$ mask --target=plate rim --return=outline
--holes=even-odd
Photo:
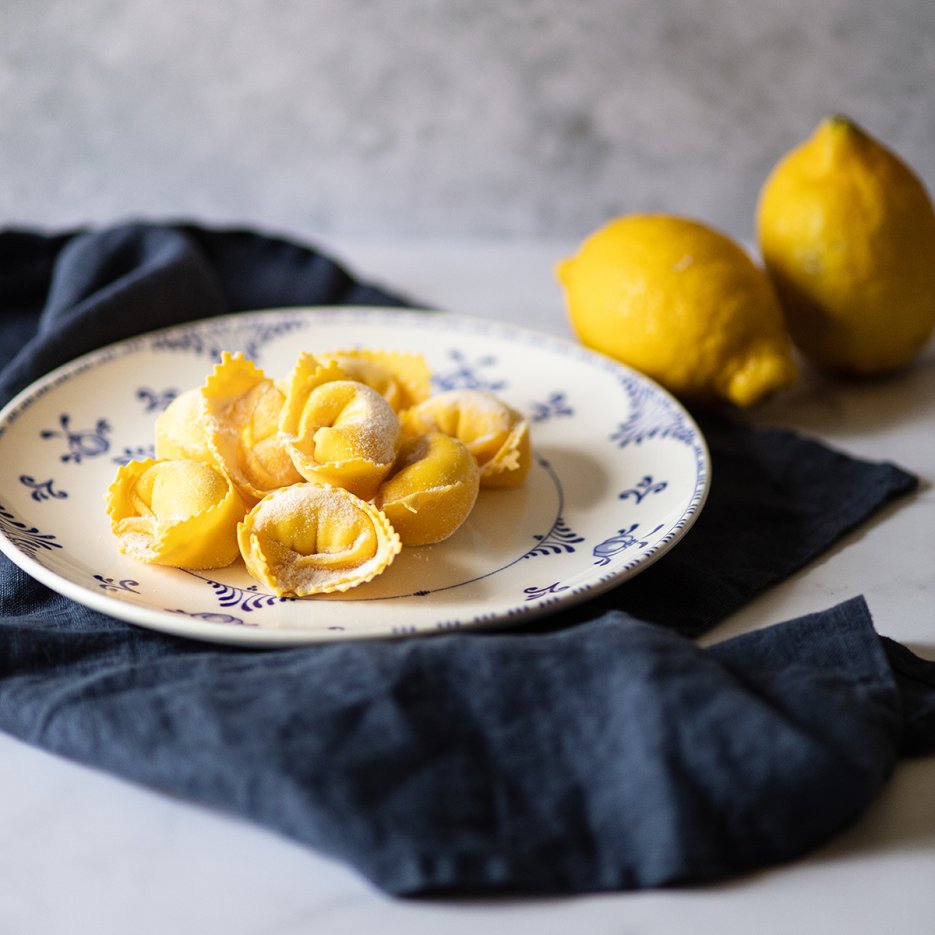
[[[170,615],[168,611],[117,600],[104,591],[98,592],[69,580],[41,563],[11,541],[0,527],[0,550],[23,571],[54,592],[106,616],[167,635],[209,643],[259,649],[431,635],[467,631],[512,630],[528,622],[549,615],[557,606],[570,608],[609,591],[656,563],[681,541],[701,515],[710,492],[712,465],[706,437],[690,412],[672,393],[642,372],[571,339],[496,319],[419,307],[356,305],[313,305],[244,310],[177,323],[107,343],[60,364],[17,392],[0,410],[0,439],[29,406],[60,384],[115,357],[127,355],[167,334],[242,323],[249,329],[251,320],[287,316],[313,321],[316,317],[328,321],[349,317],[418,323],[434,321],[434,328],[449,322],[455,330],[494,334],[514,344],[519,339],[576,358],[611,373],[646,385],[684,419],[692,434],[697,467],[695,489],[674,530],[640,558],[634,567],[622,566],[601,578],[573,586],[560,593],[488,619],[482,614],[463,619],[457,628],[420,629],[415,632],[374,632],[367,626],[337,635],[294,629],[268,629],[250,626],[222,628],[216,624]]]

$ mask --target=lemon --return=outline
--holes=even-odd
[[[585,238],[575,255],[557,264],[556,275],[564,290],[570,322],[582,343],[638,369],[686,401],[705,403],[725,399],[741,407],[751,406],[773,392],[794,382],[797,370],[776,296],[764,271],[733,240],[698,221],[662,214],[635,214],[614,219]]]
[[[758,239],[766,268],[776,287],[792,339],[806,357],[831,370],[869,376],[893,370],[907,363],[927,340],[935,326],[935,212],[923,184],[897,156],[847,118],[836,116],[824,119],[809,139],[781,159],[762,187],[757,214]]]

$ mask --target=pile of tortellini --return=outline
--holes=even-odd
[[[474,508],[480,487],[514,487],[523,483],[531,465],[528,421],[491,392],[463,389],[431,394],[431,372],[422,355],[374,350],[350,350],[314,355],[303,351],[288,377],[275,381],[242,354],[225,353],[201,386],[183,392],[156,418],[154,458],[121,465],[106,494],[107,511],[121,552],[144,562],[193,569],[223,568],[242,556],[248,572],[278,595],[300,597],[346,590],[368,581],[386,569],[403,547],[442,542],[459,528]]]

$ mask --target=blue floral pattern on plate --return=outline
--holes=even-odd
[[[575,412],[568,402],[565,391],[558,390],[551,393],[545,401],[532,403],[529,408],[529,417],[531,422],[537,423],[556,418],[574,416]]]
[[[666,481],[657,481],[650,475],[646,475],[633,486],[623,490],[619,493],[618,498],[623,499],[633,498],[636,503],[641,503],[648,496],[661,493],[666,489],[668,485]]]
[[[64,366],[22,393],[0,413],[0,549],[49,586],[96,609],[139,625],[180,635],[250,646],[281,646],[340,639],[407,636],[474,627],[512,626],[615,586],[665,554],[687,532],[704,503],[708,485],[708,458],[704,441],[689,415],[667,394],[640,375],[573,343],[483,320],[418,311],[336,308],[248,313],[182,326],[114,345]],[[452,538],[436,545],[404,550],[384,574],[354,591],[304,600],[285,599],[266,593],[238,562],[228,568],[196,573],[144,565],[118,554],[101,501],[119,463],[152,455],[153,422],[172,397],[201,382],[222,351],[246,353],[274,378],[289,372],[299,351],[326,352],[352,346],[423,352],[434,374],[434,390],[470,388],[493,391],[530,420],[534,457],[527,483],[518,489],[482,490],[472,516]]]
[[[657,387],[632,375],[621,378],[622,385],[631,402],[628,418],[619,424],[609,437],[621,447],[657,438],[673,438],[689,445],[694,444],[699,431],[685,411],[672,404],[672,400],[660,393]]]
[[[21,475],[19,479],[22,484],[30,489],[32,499],[38,502],[53,499],[63,499],[68,496],[67,492],[54,487],[54,479],[50,479],[43,481],[38,481],[30,475]]]
[[[59,429],[42,429],[39,434],[41,439],[64,439],[67,450],[61,454],[61,461],[79,463],[84,459],[100,456],[108,451],[110,447],[108,436],[112,429],[106,419],[98,419],[94,426],[77,429],[72,426],[71,416],[63,412],[59,417]]]
[[[498,360],[495,356],[487,354],[471,359],[459,348],[453,348],[448,351],[447,370],[444,364],[442,368],[433,372],[432,381],[436,391],[447,391],[466,389],[497,392],[503,389],[507,383],[502,379],[492,378],[489,374],[490,369],[496,366]]]
[[[34,558],[42,551],[50,551],[63,548],[54,534],[40,531],[37,527],[18,519],[15,514],[0,503],[0,533],[13,547]]]
[[[138,590],[140,583],[134,579],[126,578],[118,581],[113,578],[104,576],[96,573],[93,577],[98,583],[98,586],[104,590],[117,592],[121,591],[136,594],[140,593]]]
[[[166,409],[174,400],[179,395],[179,391],[174,388],[170,388],[159,391],[154,390],[149,387],[139,387],[136,392],[136,396],[143,404],[144,412],[149,413],[158,413]]]

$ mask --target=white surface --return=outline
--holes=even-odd
[[[770,167],[827,113],[846,112],[900,153],[930,183],[935,177],[935,5],[929,0],[706,0],[702,3],[649,0],[507,0],[481,4],[455,0],[395,0],[391,4],[324,0],[2,0],[0,21],[0,218],[59,226],[131,215],[242,219],[332,236],[578,236],[623,210],[667,210],[697,216],[741,239],[752,236],[755,197]]]
[[[387,935],[443,935],[586,932],[590,935],[689,933],[695,935],[817,933],[929,935],[935,914],[935,758],[902,761],[887,788],[856,824],[803,860],[719,886],[637,894],[609,894],[577,898],[402,902],[377,894],[353,872],[259,829],[67,763],[0,735],[0,931],[17,935],[222,935],[339,935],[378,931]],[[878,629],[935,660],[935,505],[930,484],[935,475],[935,448],[930,407],[935,396],[935,360],[930,345],[923,362],[898,379],[859,386],[832,385],[811,377],[755,415],[754,419],[798,427],[859,456],[893,460],[923,477],[923,489],[845,539],[832,553],[757,600],[708,636],[708,641],[826,607],[855,594],[865,594]],[[569,333],[549,267],[564,252],[561,244],[496,247],[455,244],[416,247],[343,244],[335,249],[357,269],[448,309],[532,325],[559,335]]]
[[[707,447],[691,417],[673,397],[647,378],[573,342],[475,317],[380,309],[279,309],[222,317],[160,331],[104,348],[57,368],[20,393],[0,413],[0,486],[7,517],[0,517],[0,549],[39,581],[86,606],[152,629],[215,642],[260,646],[280,646],[518,623],[598,593],[624,581],[664,555],[692,526],[707,495],[710,473]],[[159,404],[203,383],[216,367],[212,348],[248,355],[270,380],[287,379],[301,353],[333,353],[357,346],[422,355],[433,375],[435,393],[480,390],[494,393],[527,419],[533,449],[528,477],[515,489],[482,489],[470,515],[456,533],[439,544],[403,549],[388,568],[364,586],[314,599],[314,614],[307,601],[277,598],[238,561],[227,567],[194,571],[148,565],[121,554],[100,501],[121,462],[151,458]],[[56,428],[68,418],[71,432],[95,426],[90,443]]]

